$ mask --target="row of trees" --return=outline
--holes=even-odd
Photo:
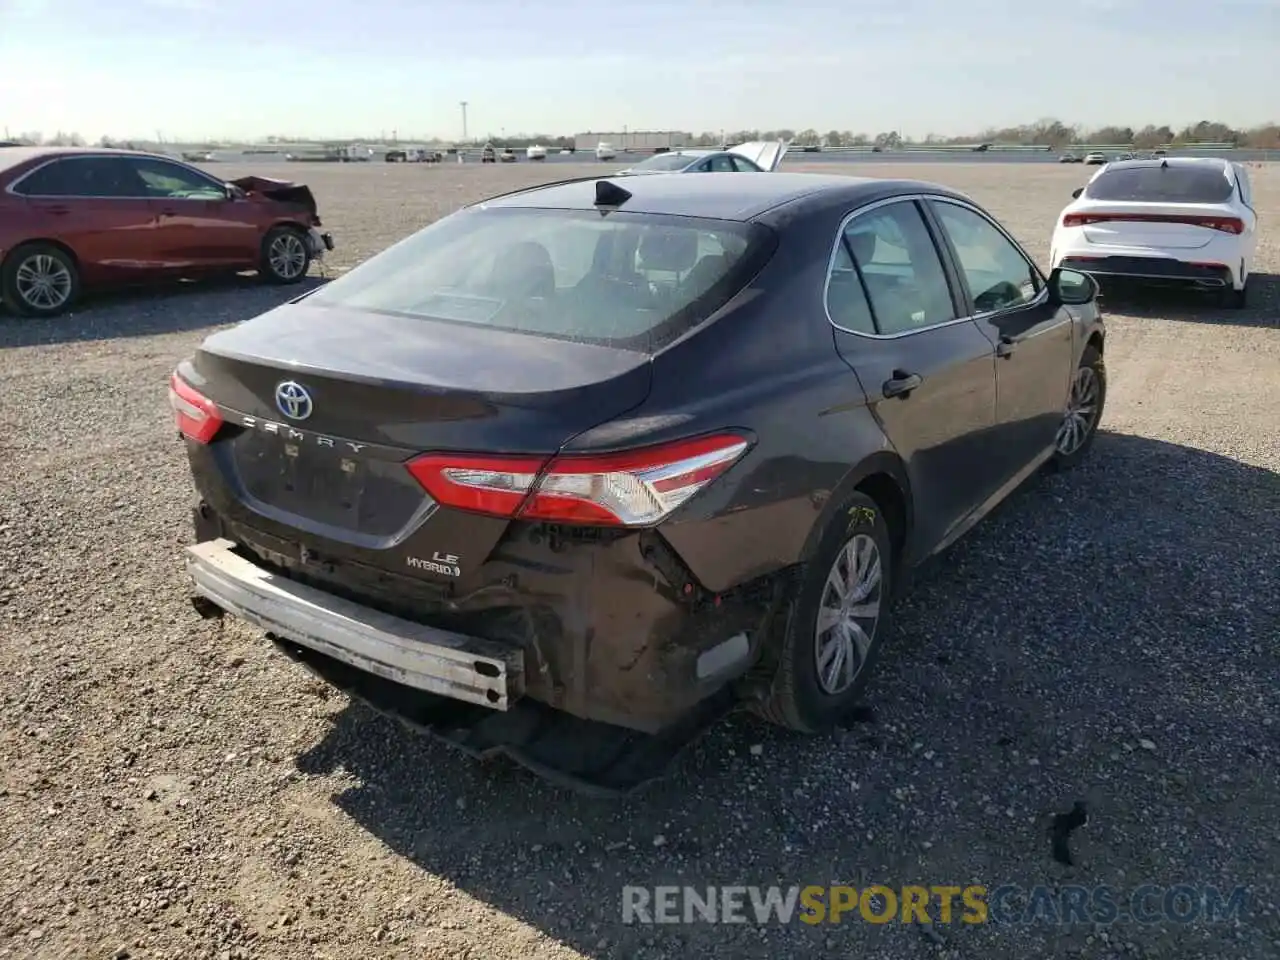
[[[868,146],[891,149],[908,144],[976,144],[980,143],[1036,145],[1059,149],[1072,144],[1125,144],[1144,149],[1167,145],[1202,143],[1227,143],[1258,149],[1280,149],[1280,124],[1271,123],[1247,129],[1237,129],[1220,122],[1205,120],[1176,130],[1168,125],[1147,125],[1141,128],[1110,126],[1092,129],[1048,118],[1021,126],[985,129],[973,135],[950,137],[929,134],[922,140],[907,141],[898,131],[881,132],[873,135],[832,129],[824,134],[812,128],[798,131],[788,129],[770,130],[704,131],[691,138],[694,145],[708,146],[753,140],[781,138],[794,141],[797,145]],[[505,144],[516,148],[538,143],[554,149],[573,144],[574,137],[548,134],[520,135],[498,138]],[[18,135],[18,142],[33,144],[83,146],[86,142],[79,134],[60,131],[47,138],[36,130]],[[309,138],[266,137],[268,143],[302,142]],[[129,146],[133,144],[102,137],[98,146]],[[218,144],[206,144],[205,149],[216,149]],[[427,139],[427,143],[441,143],[436,139]]]
[[[1124,144],[1146,149],[1167,145],[1202,143],[1231,143],[1237,146],[1261,149],[1280,149],[1280,124],[1272,123],[1245,129],[1237,129],[1221,122],[1203,121],[1176,130],[1168,125],[1148,125],[1138,128],[1109,125],[1091,129],[1050,118],[1017,127],[988,128],[971,135],[946,137],[930,133],[921,140],[907,141],[897,130],[871,134],[834,130],[823,133],[811,128],[804,130],[743,130],[724,133],[706,132],[698,134],[694,141],[699,145],[718,144],[723,137],[729,143],[760,139],[792,139],[799,145],[854,146],[877,146],[883,149],[891,149],[908,144],[1018,144],[1061,148],[1073,144]]]

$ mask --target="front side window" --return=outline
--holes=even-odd
[[[956,315],[944,269],[927,226],[914,202],[898,201],[854,217],[846,226],[840,241],[844,253],[862,282],[871,306],[877,332],[883,335],[907,333],[954,319]]]
[[[146,196],[153,198],[176,199],[226,199],[225,188],[205,176],[180,165],[157,159],[129,159],[129,164],[142,184]]]
[[[975,310],[982,313],[1011,309],[1027,304],[1036,298],[1040,288],[1040,280],[1037,272],[1016,246],[986,218],[967,208],[952,203],[934,202],[933,207],[956,252],[960,268],[972,296]]]
[[[398,315],[412,320],[462,323],[630,349],[649,350],[694,326],[725,302],[761,267],[773,249],[774,235],[767,227],[736,222],[613,212],[605,217],[594,211],[522,209],[466,210],[439,222],[383,252],[308,297],[308,305],[356,308]]]

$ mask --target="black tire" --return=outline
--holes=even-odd
[[[894,554],[891,534],[879,506],[869,497],[855,491],[836,514],[840,521],[831,523],[801,575],[797,593],[784,609],[775,645],[776,669],[767,698],[755,706],[756,712],[773,723],[804,733],[818,733],[836,726],[856,706],[872,672],[891,620],[890,599],[893,595]],[[848,546],[862,536],[870,539],[878,553],[880,576],[877,587],[867,596],[878,604],[877,618],[866,633],[869,641],[851,682],[833,694],[824,689],[818,674],[818,619],[828,592],[828,579]]]
[[[21,245],[11,252],[0,268],[0,294],[6,307],[16,315],[36,318],[57,316],[69,310],[79,298],[80,290],[79,270],[75,258],[59,247],[48,243],[35,242]],[[41,265],[46,275],[52,273],[65,281],[58,284],[58,292],[62,299],[51,306],[30,300],[29,287],[19,278],[25,267],[33,267]]]
[[[1069,404],[1074,401],[1074,386],[1084,370],[1090,370],[1097,384],[1096,400],[1084,431],[1083,440],[1074,446],[1066,447],[1060,442],[1062,434],[1054,439],[1058,446],[1048,464],[1054,469],[1065,470],[1074,467],[1086,456],[1095,439],[1100,421],[1104,412],[1107,387],[1106,370],[1104,360],[1100,352],[1094,346],[1087,346],[1082,356],[1073,381],[1073,397]],[[1067,418],[1068,414],[1064,418],[1064,426]]]
[[[1248,301],[1248,277],[1246,277],[1244,285],[1238,291],[1232,287],[1226,287],[1223,291],[1221,299],[1222,306],[1228,309],[1235,310],[1246,309]]]
[[[290,226],[277,226],[268,231],[263,239],[260,253],[259,272],[263,279],[273,284],[295,284],[305,278],[312,258],[307,236],[298,228]]]

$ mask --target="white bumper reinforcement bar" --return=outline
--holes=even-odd
[[[396,617],[276,575],[235,554],[233,542],[221,538],[185,548],[186,565],[197,592],[225,611],[276,635],[361,670],[416,689],[505,711],[523,693],[523,651],[499,643],[449,632]]]

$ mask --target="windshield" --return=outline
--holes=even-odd
[[[667,153],[665,154],[658,154],[632,166],[631,170],[656,171],[667,171],[680,170],[692,163],[697,158],[689,155]]]
[[[1086,198],[1095,200],[1176,203],[1221,203],[1230,199],[1234,188],[1223,167],[1210,165],[1172,164],[1167,166],[1155,165],[1117,168],[1105,171],[1089,183],[1084,194]]]
[[[719,308],[751,278],[772,251],[774,234],[765,227],[737,222],[595,211],[527,209],[469,209],[444,219],[383,252],[307,298],[307,305],[355,308],[432,321],[474,324],[522,333],[648,351],[685,332]]]

